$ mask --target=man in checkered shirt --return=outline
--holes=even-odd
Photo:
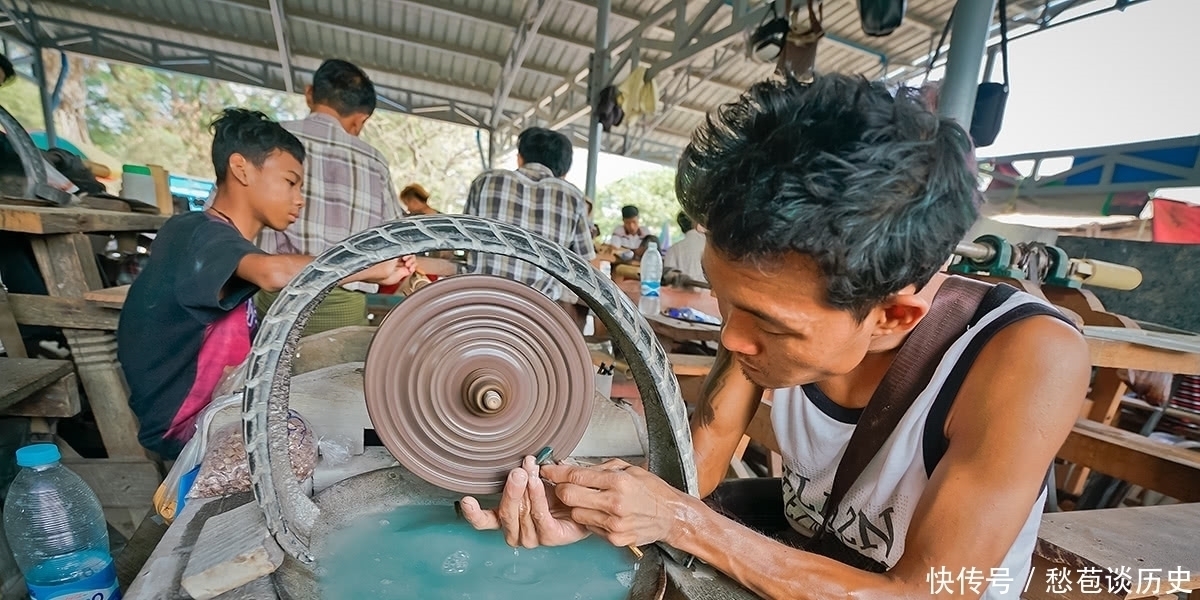
[[[305,119],[280,123],[283,127],[300,139],[308,156],[305,167],[303,191],[305,204],[297,222],[283,231],[264,231],[258,245],[268,253],[318,255],[350,236],[370,228],[401,217],[401,208],[392,185],[388,164],[380,152],[358,137],[376,107],[376,90],[366,73],[349,62],[333,59],[322,62],[305,94],[311,112]],[[378,290],[376,285],[356,283],[334,289],[312,316],[305,330],[306,335],[348,325],[367,325],[366,294]],[[263,315],[276,295],[260,293],[256,300],[257,309]]]
[[[514,170],[491,170],[480,175],[472,183],[463,213],[501,221],[542,236],[589,260],[595,257],[587,205],[584,194],[576,187],[562,178],[569,171],[572,161],[572,149],[569,139],[563,134],[543,128],[529,128],[518,136],[518,168]],[[487,254],[469,256],[468,267],[471,272],[489,274],[516,280],[533,287],[561,305],[582,330],[587,314],[587,307],[578,303],[578,299],[559,282],[540,268],[516,259]]]

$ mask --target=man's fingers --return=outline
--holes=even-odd
[[[508,545],[515,547],[521,543],[519,535],[521,527],[521,511],[524,500],[528,478],[528,474],[523,470],[518,468],[511,471],[506,482],[498,511],[498,516],[501,528],[504,533],[505,540]]]
[[[464,497],[460,503],[463,517],[477,530],[494,530],[500,528],[500,523],[496,511],[483,509],[481,507],[476,499],[472,497]]]
[[[616,486],[621,479],[628,476],[618,469],[605,469],[589,467],[579,467],[567,465],[543,465],[540,473],[549,480],[557,484],[569,483],[600,490],[610,489]]]

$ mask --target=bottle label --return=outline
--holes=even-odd
[[[120,600],[121,596],[116,577],[115,568],[111,559],[104,569],[90,576],[80,580],[68,583],[44,586],[28,584],[31,600]]]
[[[660,294],[660,283],[656,281],[641,281],[641,297],[652,297],[657,298]]]

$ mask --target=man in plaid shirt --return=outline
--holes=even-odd
[[[308,155],[303,188],[305,207],[296,223],[283,231],[265,231],[259,239],[259,247],[268,253],[318,255],[353,234],[401,217],[401,208],[392,186],[388,164],[381,153],[358,137],[376,106],[376,90],[365,72],[349,62],[334,59],[325,61],[314,74],[313,84],[306,89],[306,98],[311,111],[305,119],[280,123],[283,127],[300,139]],[[312,316],[305,330],[306,335],[348,325],[367,325],[365,292],[376,292],[377,285],[358,283],[334,289]],[[265,313],[276,295],[262,293],[255,300],[260,313]]]
[[[501,221],[542,236],[590,260],[595,257],[585,194],[562,178],[569,171],[572,160],[572,149],[569,139],[563,134],[543,128],[529,128],[518,136],[518,170],[489,170],[473,180],[463,213]],[[578,303],[578,299],[559,282],[540,268],[516,259],[488,254],[476,254],[467,259],[470,272],[490,274],[515,280],[533,287],[561,305],[582,329],[587,315],[587,307]]]

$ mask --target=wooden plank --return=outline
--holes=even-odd
[[[128,212],[107,211],[84,208],[55,208],[30,206],[0,205],[0,231],[33,234],[93,233],[128,231],[157,231],[167,220],[168,216]]]
[[[1171,505],[1050,513],[1043,516],[1035,556],[1074,569],[1097,568],[1102,574],[1127,568],[1133,575],[1132,592],[1117,597],[1128,598],[1153,597],[1168,593],[1172,578],[1184,591],[1200,589],[1200,556],[1196,544],[1196,528],[1200,520],[1200,504],[1177,504]],[[1157,590],[1150,584],[1148,571],[1139,594],[1139,569],[1156,569],[1161,585]]]
[[[148,459],[111,458],[107,459],[70,459],[63,457],[62,464],[80,476],[96,494],[104,508],[144,508],[152,506],[153,496],[162,480],[157,465]]]
[[[86,290],[100,290],[104,285],[97,262],[97,251],[93,245],[91,238],[84,234],[72,234],[68,236],[75,248],[86,285]]]
[[[213,516],[204,525],[181,578],[181,586],[196,600],[210,600],[274,572],[283,562],[284,554],[267,529],[262,510],[256,503],[249,503],[225,513]]]
[[[9,357],[16,358],[27,358],[24,341],[21,335],[11,308],[7,291],[0,281],[0,343]]]
[[[5,409],[25,399],[74,372],[71,361],[22,358],[0,358],[0,409]]]
[[[1200,412],[1168,406],[1164,410],[1163,408],[1154,406],[1143,400],[1127,396],[1121,399],[1122,407],[1154,412],[1162,410],[1165,415],[1198,423],[1200,423]]]
[[[709,356],[678,354],[673,353],[668,355],[668,360],[671,365],[673,371],[677,377],[707,377],[715,361],[715,357]]]
[[[72,372],[57,381],[17,403],[0,412],[0,416],[15,416],[45,418],[67,418],[78,415],[82,408],[78,380],[75,374]]]
[[[1085,335],[1093,338],[1132,343],[1140,346],[1186,353],[1200,354],[1200,336],[1188,334],[1182,334],[1117,327],[1093,326],[1085,326],[1083,330]]]
[[[143,458],[147,455],[137,439],[137,422],[128,404],[129,391],[116,356],[116,337],[110,333],[65,328],[63,332],[71,349],[77,372],[86,392],[109,457]],[[53,235],[37,237],[30,240],[36,258],[50,296],[83,300],[84,294],[91,290],[89,281],[99,278],[96,265],[81,249],[90,247],[85,235],[76,233],[67,235]]]
[[[115,331],[119,322],[120,312],[83,299],[65,298],[26,294],[9,294],[10,307],[17,322],[21,324],[59,327],[84,330],[94,330]]]
[[[84,299],[89,301],[100,307],[114,309],[121,309],[126,299],[130,286],[125,285],[110,288],[106,288],[89,291],[84,294]]]
[[[1180,352],[1146,346],[1129,342],[1114,341],[1085,336],[1090,352],[1092,364],[1099,367],[1127,368],[1141,370],[1193,375],[1200,374],[1200,354]]]
[[[1186,502],[1200,502],[1200,453],[1176,448],[1133,433],[1080,418],[1058,453],[1058,457]]]

